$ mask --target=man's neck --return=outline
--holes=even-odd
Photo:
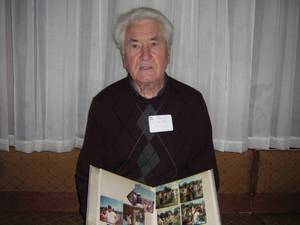
[[[163,83],[147,84],[147,85],[137,83],[133,81],[133,86],[138,93],[143,97],[149,99],[156,97],[161,89],[162,89],[164,85],[164,81]]]
[[[133,81],[130,77],[132,85],[132,86],[136,91],[139,95],[147,99],[150,99],[156,97],[160,94],[160,92],[164,87],[165,86],[167,77],[165,75],[164,79],[158,81],[153,83],[147,84],[143,84]]]

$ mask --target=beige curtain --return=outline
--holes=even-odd
[[[171,62],[167,70],[169,75],[192,86],[202,92],[207,103],[213,126],[215,148],[220,151],[243,152],[250,148],[264,149],[275,148],[281,149],[300,148],[300,69],[299,0],[163,0],[50,0],[0,0],[0,51],[7,54],[0,54],[0,149],[7,150],[9,145],[14,145],[17,151],[27,152],[44,151],[65,152],[82,145],[89,106],[93,96],[106,86],[126,76],[126,72],[123,68],[120,55],[113,42],[112,37],[113,28],[118,14],[135,7],[148,6],[159,9],[171,20],[175,27],[175,31]]]

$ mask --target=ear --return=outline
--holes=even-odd
[[[122,46],[119,50],[122,58],[123,66],[126,70],[126,63],[125,56],[126,58],[124,51],[123,53]]]
[[[167,50],[167,51],[168,65],[170,63],[171,51],[171,44]]]

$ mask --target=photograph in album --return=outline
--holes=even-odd
[[[130,192],[127,196],[128,199],[132,205],[132,206],[140,208],[144,208],[147,212],[152,213],[153,213],[154,207],[154,193],[151,191],[145,188],[141,187],[141,185],[136,184],[135,187],[135,189]]]
[[[167,184],[156,187],[156,209],[163,208],[171,206],[174,206],[179,204],[178,191],[178,186],[177,182],[173,182],[168,184]]]
[[[101,205],[100,206],[100,221],[111,224],[123,224],[122,217],[121,217],[123,214],[123,202],[116,199],[111,198],[101,195],[100,198]]]
[[[189,177],[185,179],[180,180],[178,183],[179,183],[180,195],[180,202],[182,203],[201,198],[203,198],[202,180],[201,175],[197,175],[195,176]]]

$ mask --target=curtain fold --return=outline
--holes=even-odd
[[[200,0],[181,1],[173,0],[155,0],[151,1],[141,0],[56,0],[52,1],[24,0],[0,0],[0,29],[7,32],[0,32],[0,51],[7,53],[0,56],[0,149],[7,150],[9,145],[14,145],[17,151],[29,153],[35,151],[43,151],[66,152],[82,146],[89,107],[93,96],[110,84],[126,76],[120,55],[114,44],[112,35],[117,15],[134,7],[147,6],[158,9],[168,17],[175,27],[171,61],[167,69],[168,74],[200,91],[205,98],[211,118],[214,134],[215,149],[220,151],[243,152],[250,148],[261,149],[275,148],[284,150],[292,148],[300,148],[300,58],[300,23],[299,15],[300,9],[298,0]]]
[[[0,149],[2,149],[7,150],[9,145],[8,132],[9,131],[8,124],[8,112],[7,85],[8,81],[7,76],[6,55],[6,32],[1,32],[0,33],[0,52],[3,52],[0,56],[0,110]],[[5,6],[5,2],[4,0],[0,0],[0,29],[1,31],[5,31],[6,29],[5,23],[6,19]]]

